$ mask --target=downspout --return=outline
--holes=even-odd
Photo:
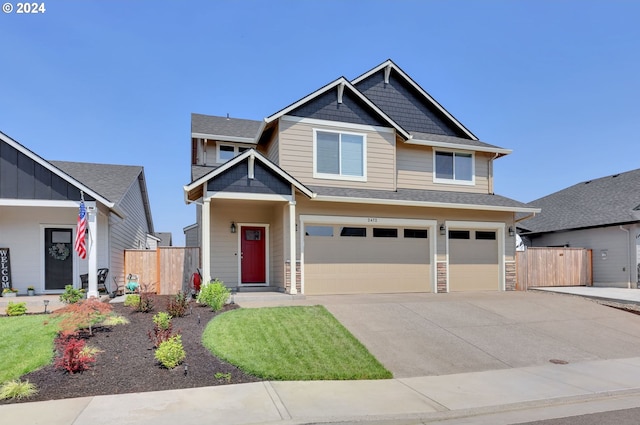
[[[630,246],[630,230],[625,228],[621,225],[620,224],[619,229],[627,234],[626,242],[627,248],[627,271],[628,285],[628,289],[631,289],[631,273],[630,264],[631,262],[629,244]]]
[[[489,186],[489,193],[493,194],[494,193],[493,186],[494,177],[493,176],[493,164],[494,160],[498,158],[500,155],[499,153],[495,153],[494,157],[489,159],[489,179],[490,177]]]

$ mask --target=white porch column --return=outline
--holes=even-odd
[[[95,297],[99,296],[97,285],[97,246],[98,248],[97,239],[97,219],[98,211],[95,205],[87,205],[87,211],[88,235],[86,242],[88,262],[88,287],[87,298]]]
[[[296,223],[295,201],[289,201],[289,247],[290,269],[290,282],[291,280],[290,294],[297,294],[297,275],[296,252],[296,231],[295,227]]]
[[[210,257],[211,241],[210,222],[211,218],[210,207],[210,199],[205,199],[202,206],[201,237],[202,270],[202,284],[208,283],[211,279],[211,270]]]

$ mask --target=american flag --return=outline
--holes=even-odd
[[[86,259],[85,233],[87,220],[86,215],[86,209],[83,201],[81,201],[79,209],[79,213],[77,223],[77,228],[75,244],[74,248],[78,254],[81,259]]]

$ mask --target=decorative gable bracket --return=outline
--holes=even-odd
[[[338,104],[342,104],[343,102],[343,96],[345,84],[344,83],[340,83],[337,87],[338,92],[338,96],[337,100]]]

